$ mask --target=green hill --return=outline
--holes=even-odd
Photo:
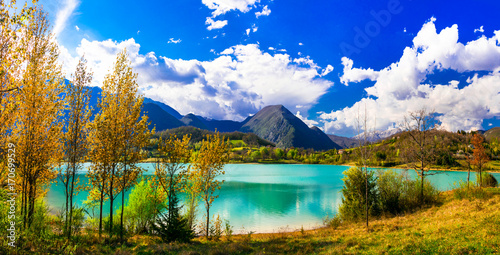
[[[174,134],[178,137],[182,137],[185,135],[191,135],[191,142],[196,143],[202,141],[207,135],[216,133],[212,131],[205,130],[190,126],[184,126],[176,128],[162,131],[163,132],[157,132],[156,136],[164,137],[168,137],[169,135]],[[237,132],[233,132],[221,133],[219,134],[230,140],[239,140],[243,141],[247,145],[255,147],[268,146],[274,147],[276,145],[269,141],[263,139],[252,133],[244,133],[235,131]]]
[[[484,135],[487,141],[489,142],[494,138],[498,138],[496,139],[500,140],[500,127],[494,127],[485,132]]]

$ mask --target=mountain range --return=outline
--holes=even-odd
[[[190,113],[184,116],[171,107],[163,103],[148,98],[144,98],[143,107],[142,112],[148,116],[150,124],[149,128],[155,127],[157,132],[186,126],[192,126],[204,130],[224,132],[233,132],[237,131],[245,133],[253,133],[260,137],[273,143],[280,148],[291,148],[291,147],[308,149],[321,150],[338,149],[343,148],[330,139],[322,130],[316,127],[309,127],[282,105],[274,105],[265,107],[254,115],[249,117],[241,122],[229,120],[216,120],[207,118]],[[94,114],[97,110],[97,103],[101,93],[101,89],[97,87],[90,87],[92,96],[90,103],[94,110]]]

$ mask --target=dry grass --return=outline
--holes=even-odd
[[[189,244],[182,244],[178,243],[166,244],[156,237],[142,236],[136,236],[129,238],[126,245],[117,246],[91,243],[96,239],[88,237],[76,247],[75,254],[225,254],[500,254],[500,189],[488,189],[492,194],[490,198],[481,199],[461,200],[455,199],[451,191],[443,194],[443,205],[424,208],[414,213],[392,217],[388,217],[370,221],[370,230],[368,231],[363,223],[344,223],[335,229],[327,228],[305,231],[270,233],[272,234],[233,235],[231,241],[227,241],[224,236],[220,242],[207,241],[203,238],[197,238]]]

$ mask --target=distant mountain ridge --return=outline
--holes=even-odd
[[[379,131],[369,132],[369,134],[367,137],[368,142],[376,142],[392,136],[396,134],[400,133],[403,131],[399,128],[395,128],[391,129],[383,131]],[[354,136],[353,139],[359,140],[364,140],[364,133],[361,133],[361,134]]]
[[[163,103],[148,98],[144,98],[142,113],[148,115],[151,128],[155,127],[157,132],[186,126],[190,126],[205,130],[224,132],[233,132],[237,131],[247,133],[253,133],[262,138],[276,144],[277,147],[284,148],[288,148],[292,147],[319,150],[340,149],[341,147],[330,139],[323,131],[316,127],[310,128],[303,122],[282,105],[274,105],[265,107],[257,113],[241,122],[226,120],[214,120],[191,114],[183,116],[171,107]],[[92,94],[91,105],[94,109],[94,113],[98,112],[97,103],[102,91],[99,87],[91,87]]]
[[[328,137],[334,142],[340,146],[344,149],[351,148],[358,146],[359,142],[357,139],[339,136],[331,134],[327,134]]]

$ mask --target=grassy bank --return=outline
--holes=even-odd
[[[221,241],[207,241],[203,238],[197,238],[188,244],[165,244],[155,237],[140,235],[129,237],[126,244],[106,244],[93,233],[84,230],[76,242],[70,245],[61,237],[55,236],[34,241],[23,250],[19,250],[17,254],[44,254],[48,253],[59,254],[214,254],[386,254],[491,254],[500,253],[500,188],[488,189],[491,197],[480,199],[466,199],[460,200],[455,198],[452,191],[442,193],[442,204],[421,209],[413,213],[392,217],[384,217],[370,222],[370,232],[366,231],[365,225],[361,223],[343,223],[335,229],[331,228],[324,228],[307,231],[300,231],[288,233],[257,234],[235,235],[229,241],[223,236]]]

